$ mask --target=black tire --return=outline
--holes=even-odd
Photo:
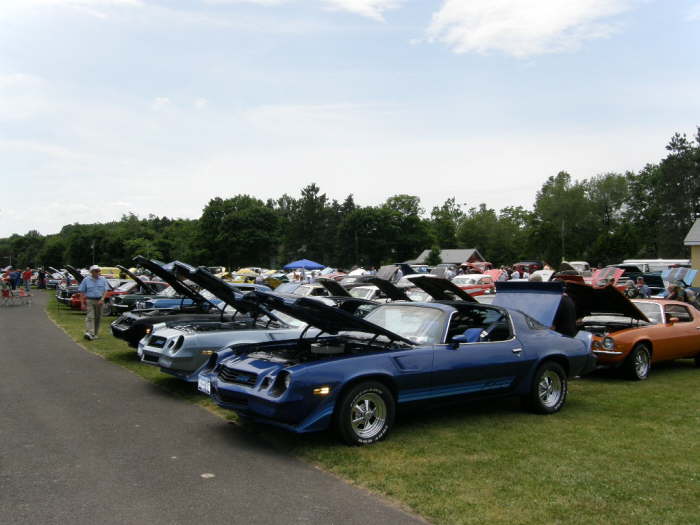
[[[385,437],[393,425],[395,410],[395,404],[394,397],[389,388],[380,382],[368,381],[354,386],[344,393],[338,402],[335,420],[336,430],[343,441],[349,445],[355,446],[368,445],[379,441]],[[361,406],[370,410],[360,409]],[[368,415],[365,418],[363,412]]]
[[[625,377],[631,380],[637,381],[646,380],[648,377],[651,366],[651,351],[647,345],[643,343],[639,343],[634,348],[623,364],[622,371]]]
[[[553,361],[546,361],[539,366],[534,376],[530,393],[524,400],[529,409],[534,412],[540,414],[552,414],[558,412],[562,408],[565,403],[568,392],[568,380],[567,375],[563,367],[559,364]]]
[[[699,355],[694,358],[694,360],[695,366],[700,368],[700,355]]]

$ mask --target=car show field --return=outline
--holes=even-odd
[[[133,348],[109,335],[89,343],[89,350],[159,386],[177,399],[197,404],[231,422],[230,431],[259,438],[279,454],[299,458],[383,496],[437,524],[508,523],[604,523],[628,524],[697,523],[697,510],[700,506],[700,458],[697,453],[697,431],[700,426],[700,372],[689,358],[656,365],[648,381],[623,381],[615,370],[603,370],[570,382],[566,409],[552,416],[538,416],[522,411],[517,399],[401,408],[390,438],[368,447],[346,447],[328,432],[299,435],[241,420],[233,412],[221,410],[207,397],[197,393],[196,386],[161,373],[157,368],[140,363]],[[83,335],[84,316],[48,300],[47,315],[78,343]]]

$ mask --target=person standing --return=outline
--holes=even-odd
[[[638,294],[640,298],[648,298],[651,296],[651,292],[650,288],[646,285],[643,277],[639,276],[636,280],[636,289],[638,290]]]
[[[100,275],[101,268],[96,265],[92,265],[89,269],[90,275],[81,282],[79,288],[79,292],[83,293],[86,298],[87,312],[85,324],[86,330],[84,334],[85,339],[92,340],[96,339],[98,336],[103,306],[106,294],[111,288],[108,282],[104,277]]]
[[[21,279],[21,275],[19,270],[14,268],[9,271],[10,284],[12,291],[16,290],[19,285],[20,279]]]
[[[22,274],[22,278],[25,290],[28,294],[30,293],[31,285],[31,280],[33,273],[32,269],[28,266],[27,266]]]
[[[46,273],[43,268],[40,268],[38,272],[38,280],[37,278],[38,284],[38,288],[41,289],[45,289],[46,287]]]

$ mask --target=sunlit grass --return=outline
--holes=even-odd
[[[634,383],[620,379],[615,374],[603,373],[571,382],[568,403],[560,414],[538,417],[522,410],[516,400],[440,407],[418,407],[400,411],[396,426],[388,439],[371,447],[353,448],[340,444],[330,432],[299,436],[264,426],[246,424],[240,428],[263,435],[275,448],[301,457],[352,482],[384,495],[438,524],[548,524],[552,523],[669,524],[699,524],[700,516],[700,372],[689,359],[654,368],[648,381]],[[82,341],[83,316],[49,303],[48,314],[83,346],[184,398],[226,417],[230,415],[196,393],[195,387],[160,373],[157,368],[140,364],[131,348],[105,332],[100,340],[93,342]]]

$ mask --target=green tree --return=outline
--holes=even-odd
[[[440,207],[436,206],[432,209],[430,222],[432,234],[438,245],[447,248],[455,248],[457,245],[456,235],[458,227],[464,217],[464,213],[454,197],[450,197]]]
[[[425,261],[427,265],[432,266],[436,266],[442,263],[441,255],[441,251],[439,246],[433,246],[430,251]]]

